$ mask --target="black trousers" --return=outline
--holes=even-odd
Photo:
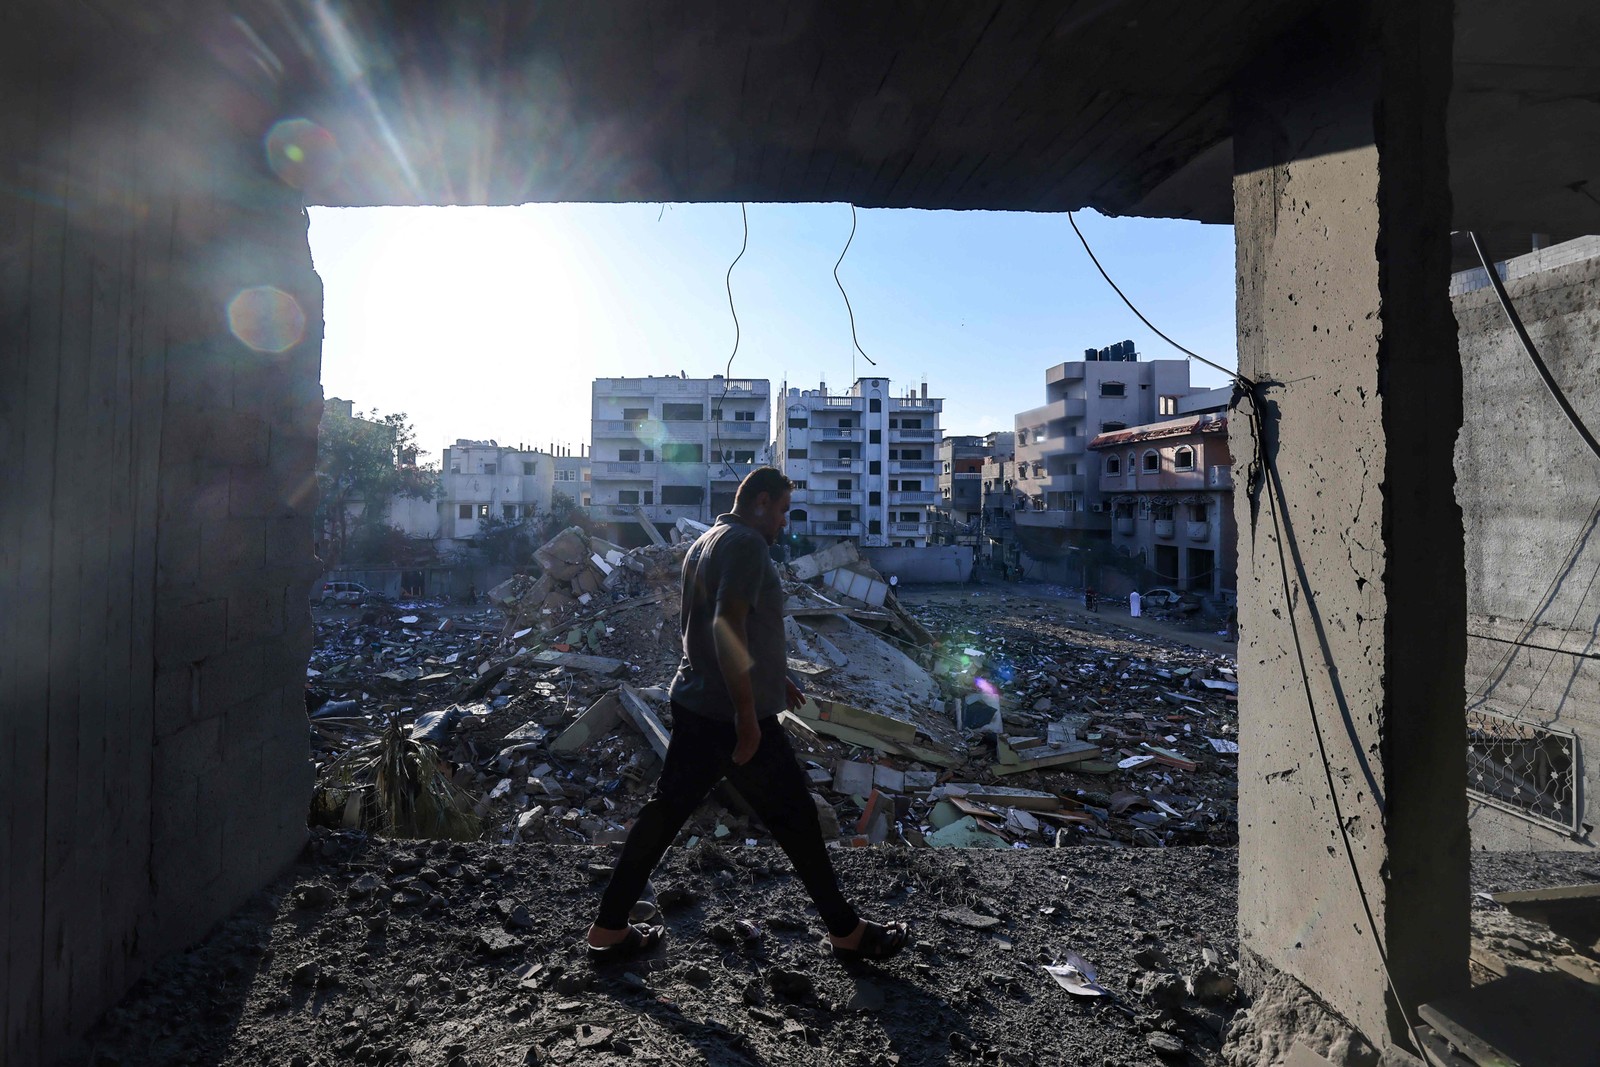
[[[625,927],[629,912],[661,858],[684,824],[720,780],[727,778],[754,810],[791,861],[831,934],[844,937],[854,930],[860,919],[841,893],[823,840],[814,802],[783,727],[775,717],[761,721],[761,741],[755,755],[741,767],[731,761],[736,742],[735,724],[707,719],[673,703],[673,732],[655,794],[642,809],[628,836],[601,903],[597,925],[611,930]]]

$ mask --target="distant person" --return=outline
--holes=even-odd
[[[766,551],[786,526],[793,483],[774,467],[760,467],[744,478],[737,490],[732,513],[724,514],[690,547],[682,565],[681,660],[669,691],[674,727],[653,798],[641,810],[627,838],[586,939],[590,956],[597,961],[622,960],[654,947],[665,937],[665,926],[627,922],[647,880],[688,818],[722,779],[727,778],[751,806],[789,858],[823,920],[836,958],[882,960],[899,954],[911,941],[904,923],[880,924],[863,920],[842,895],[823,839],[815,804],[778,714],[804,702],[800,688],[788,677],[782,582]]]
[[[1092,586],[1086,588],[1084,592],[1084,604],[1087,611],[1097,613],[1098,609],[1097,604],[1097,594]]]
[[[1130,617],[1136,618],[1141,616],[1142,604],[1142,596],[1136,591],[1130,593],[1129,599]]]
[[[475,585],[469,585],[469,589],[466,595],[466,602],[468,605],[475,606],[477,597],[477,593]]]

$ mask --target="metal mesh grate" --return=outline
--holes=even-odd
[[[1533,820],[1571,831],[1577,828],[1578,807],[1576,793],[1577,742],[1574,734],[1472,708],[1468,713],[1468,794]]]

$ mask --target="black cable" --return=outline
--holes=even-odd
[[[724,455],[720,427],[724,411],[723,406],[731,389],[731,366],[739,350],[742,334],[731,288],[731,274],[747,251],[749,235],[747,205],[741,202],[741,217],[743,229],[743,236],[740,250],[731,263],[726,273],[725,283],[730,311],[735,327],[735,341],[725,367],[724,378],[724,391],[717,404],[715,421],[717,425],[714,438],[718,459],[730,475],[736,473]],[[710,489],[708,484],[707,493],[709,498]]]
[[[859,353],[870,365],[877,367],[876,362],[864,352],[859,343],[853,311],[849,297],[839,277],[838,271],[853,241],[857,224],[857,214],[855,204],[851,204],[852,225],[848,239],[833,268],[833,277],[845,303],[849,317],[854,351]],[[852,380],[855,380],[854,367],[852,367]]]
[[[1089,257],[1103,278],[1124,303],[1142,323],[1164,341],[1189,357],[1226,374],[1234,381],[1242,383],[1247,387],[1254,388],[1255,383],[1236,370],[1232,370],[1205,358],[1182,345],[1153,325],[1147,317],[1137,308],[1112,279],[1098,259],[1075,221],[1074,212],[1068,211],[1067,215],[1070,223]]]
[[[1567,418],[1596,457],[1600,459],[1600,445],[1574,409],[1553,377],[1527,332],[1509,297],[1485,247],[1476,232],[1469,231],[1468,235],[1506,316],[1517,335],[1526,353],[1534,364],[1551,395]]]

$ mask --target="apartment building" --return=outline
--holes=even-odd
[[[1113,548],[1143,563],[1141,587],[1162,586],[1230,600],[1236,588],[1236,530],[1232,508],[1233,482],[1225,413],[1212,412],[1103,433],[1090,442],[1099,491],[1109,509]]]
[[[665,532],[683,517],[706,523],[731,508],[736,485],[755,467],[770,458],[770,382],[764,379],[726,379],[719,375],[704,380],[684,377],[602,378],[593,382],[590,458],[591,475],[590,516],[614,540],[626,545],[641,544],[640,517]]]
[[[501,446],[495,441],[460,439],[442,451],[440,483],[444,494],[434,503],[438,521],[434,536],[442,550],[462,546],[479,536],[481,521],[491,518],[512,524],[537,518],[548,513],[553,492],[555,463],[551,453],[520,446]]]
[[[554,490],[564,494],[576,504],[586,508],[590,506],[592,493],[591,462],[587,445],[579,445],[576,453],[568,446],[556,446],[554,457]]]
[[[942,399],[928,397],[926,387],[895,397],[887,378],[861,378],[843,395],[830,394],[824,382],[815,390],[785,387],[779,404],[776,449],[779,465],[796,484],[789,528],[793,534],[824,540],[853,539],[866,546],[924,547],[929,543],[932,513],[939,499],[937,485]]]
[[[1087,446],[1095,436],[1176,416],[1180,401],[1192,391],[1186,360],[1141,361],[1131,340],[1105,348],[1086,350],[1084,360],[1058,364],[1045,372],[1046,404],[1016,415],[1015,521],[1019,530],[1060,531],[1102,539],[1108,536],[1111,526]]]
[[[970,525],[976,520],[981,504],[981,480],[983,463],[989,454],[988,437],[974,435],[945,437],[940,443],[938,452],[939,470],[937,477],[939,508],[953,525],[958,527]]]

